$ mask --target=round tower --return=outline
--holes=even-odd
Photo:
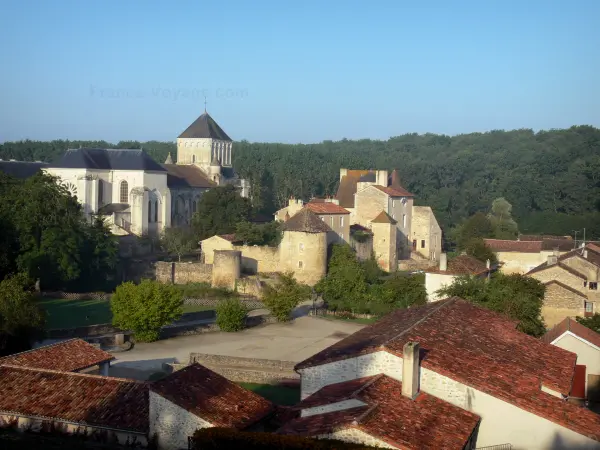
[[[214,250],[214,254],[212,272],[212,287],[224,288],[232,290],[235,290],[237,280],[240,278],[241,270],[241,251],[235,250]]]

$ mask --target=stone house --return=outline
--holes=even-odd
[[[330,234],[332,240],[328,244],[349,242],[350,238],[350,215],[349,211],[332,202],[315,202],[311,201],[304,206],[317,215],[320,219],[328,225],[335,234]]]
[[[377,216],[370,221],[370,228],[373,234],[373,254],[380,268],[388,272],[395,272],[397,269],[398,259],[397,248],[397,241],[398,235],[396,226],[398,222],[383,210]]]
[[[413,206],[412,211],[412,221],[411,225],[412,239],[412,252],[416,253],[421,256],[431,261],[438,261],[442,250],[442,232],[440,227],[431,208],[427,206]]]
[[[518,240],[484,239],[485,244],[496,253],[498,259],[501,263],[501,272],[508,274],[517,273],[524,274],[546,261],[548,257],[554,255],[559,256],[574,249],[576,243],[571,239],[555,237],[549,238],[549,237],[530,235],[521,235]]]
[[[560,322],[566,317],[587,316],[600,311],[600,294],[598,290],[598,278],[600,271],[600,247],[593,244],[587,244],[586,246],[566,253],[560,256],[552,255],[548,257],[546,261],[528,272],[527,275],[538,280],[546,285],[542,315],[547,325],[552,326]]]
[[[454,297],[422,306],[394,311],[376,323],[362,329],[300,363],[295,368],[301,377],[301,400],[297,417],[284,425],[280,432],[402,449],[468,449],[510,444],[513,448],[535,450],[580,448],[600,449],[600,416],[587,409],[567,401],[571,393],[577,355],[520,332],[516,328],[516,323],[494,312]]]
[[[436,301],[441,298],[437,291],[452,284],[456,278],[463,276],[467,276],[488,277],[496,268],[486,264],[471,256],[466,254],[460,255],[448,261],[445,252],[440,255],[440,261],[438,267],[429,268],[425,270],[425,285],[429,303]]]
[[[304,208],[304,202],[300,199],[296,199],[292,197],[288,201],[288,206],[281,209],[275,212],[274,217],[275,221],[279,222],[283,222],[287,220]]]
[[[158,448],[165,450],[187,449],[189,436],[199,429],[213,427],[234,428],[240,430],[260,430],[260,422],[274,412],[274,405],[259,395],[245,389],[200,364],[195,363],[169,376],[150,385],[149,400],[149,436],[157,436]]]
[[[577,362],[573,384],[573,391],[570,395],[577,399],[587,400],[594,403],[600,403],[600,334],[580,324],[572,318],[568,317],[556,325],[541,338],[546,343],[551,344],[574,353],[577,355]]]

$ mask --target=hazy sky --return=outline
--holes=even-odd
[[[439,0],[361,0],[150,1],[132,0],[74,1],[66,0],[0,0],[0,140],[37,139],[174,140],[204,109],[205,94],[209,112],[233,139],[310,143],[330,139],[386,138],[409,132],[461,133],[497,129],[531,128],[536,129],[561,128],[577,124],[600,125],[600,0]]]

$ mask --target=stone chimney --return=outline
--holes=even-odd
[[[588,257],[588,251],[589,250],[585,249],[583,251],[583,256],[586,260]]]
[[[486,269],[489,271],[491,267],[491,263],[490,259],[487,259],[486,262]]]
[[[407,342],[403,348],[402,388],[402,395],[413,400],[415,399],[419,392],[420,370],[420,347],[418,342]]]
[[[557,256],[553,254],[551,255],[549,255],[547,259],[547,264],[548,266],[552,265],[557,264],[558,260]]]
[[[446,271],[447,269],[447,254],[445,253],[441,253],[440,255],[439,270],[442,271]]]
[[[377,170],[376,173],[376,185],[378,185],[386,187],[388,186],[388,171],[386,170]]]
[[[401,182],[399,174],[397,170],[398,169],[394,169],[391,175],[391,182],[390,186],[395,187],[401,187]]]
[[[349,169],[346,169],[340,168],[340,179],[341,181],[342,177],[347,175],[347,170]]]

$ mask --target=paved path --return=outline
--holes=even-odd
[[[300,317],[289,323],[264,325],[234,333],[216,332],[190,336],[186,336],[163,340],[152,343],[139,343],[130,351],[115,354],[117,359],[113,363],[113,376],[126,376],[131,369],[148,373],[161,370],[162,363],[178,362],[187,362],[191,352],[243,357],[294,361],[299,362],[326,348],[363,327],[364,325],[305,316]]]

